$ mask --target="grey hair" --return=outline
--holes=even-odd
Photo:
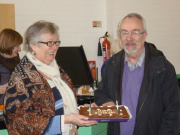
[[[127,18],[135,18],[139,19],[142,23],[144,31],[145,32],[147,32],[146,23],[145,19],[139,14],[137,13],[131,13],[127,15],[120,21],[119,25],[118,23],[117,35],[119,39],[120,37],[120,33],[121,25],[124,19],[125,20]]]
[[[33,24],[26,30],[24,38],[24,49],[28,51],[32,52],[32,48],[30,46],[31,43],[35,45],[37,45],[39,40],[41,40],[43,34],[48,34],[46,33],[55,34],[58,36],[58,41],[59,39],[59,27],[55,24],[54,23],[42,20],[37,22],[36,22]]]

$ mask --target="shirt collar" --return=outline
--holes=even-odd
[[[139,66],[139,67],[143,67],[142,66],[145,56],[145,48],[144,48],[142,53],[140,57],[138,59],[134,64],[131,64],[128,60],[128,55],[125,51],[125,63],[127,61],[128,62],[128,66],[131,71],[133,70]]]

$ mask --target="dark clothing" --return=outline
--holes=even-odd
[[[104,62],[101,68],[101,77],[103,74],[104,68],[106,63],[107,63],[109,59],[108,59],[105,61]]]
[[[179,109],[178,111],[179,101],[179,96],[178,98],[179,90],[175,70],[173,66],[165,57],[162,52],[158,50],[149,43],[145,42],[145,56],[144,75],[140,90],[136,112],[136,118],[134,131],[133,135],[178,135],[178,117]],[[112,56],[108,62],[105,66],[103,76],[98,88],[95,92],[95,100],[96,104],[100,105],[113,100],[114,104],[117,99],[120,105],[121,104],[122,92],[122,77],[123,73],[125,52],[122,50],[117,54]],[[108,135],[120,135],[120,127],[119,123],[109,123],[108,128]]]
[[[11,58],[6,58],[0,55],[0,85],[3,85],[9,81],[10,76],[12,72],[16,66],[20,61],[19,55],[15,56],[17,57]],[[0,94],[0,104],[3,104],[4,96],[4,94]]]
[[[17,65],[18,63],[19,65],[20,59],[19,54],[16,54],[18,55],[12,58],[6,58],[0,55],[0,64],[4,67],[11,71],[12,72],[15,68]]]
[[[11,74],[10,70],[9,70],[0,64],[0,86],[3,85],[8,82]],[[3,102],[4,98],[4,94],[0,94],[0,104],[3,104],[4,100]]]
[[[0,64],[0,85],[3,85],[8,82],[11,74],[11,71],[3,66],[3,65]]]

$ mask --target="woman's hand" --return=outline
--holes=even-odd
[[[5,85],[0,85],[0,94],[5,94],[6,90],[6,88],[7,84],[3,84]]]
[[[80,126],[90,126],[95,124],[99,124],[97,123],[99,122],[95,121],[88,120],[88,117],[81,115],[73,113],[72,114],[66,115],[65,118],[65,122],[63,123],[68,124],[74,124]]]
[[[111,102],[107,102],[103,104],[101,105],[103,106],[114,106],[115,105],[114,102],[110,101]]]

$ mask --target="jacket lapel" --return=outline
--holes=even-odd
[[[116,87],[114,87],[116,90],[115,89],[116,93],[116,99],[118,102],[118,104],[121,104],[122,100],[121,102],[122,99],[120,98],[123,96],[119,96],[117,95],[122,95],[122,79],[123,75],[124,63],[124,52],[123,50],[121,54],[120,52],[118,56],[117,54],[117,58],[116,56],[113,62],[114,65],[112,66],[114,66],[113,71],[114,76],[113,74],[114,78],[115,76],[114,86]]]

